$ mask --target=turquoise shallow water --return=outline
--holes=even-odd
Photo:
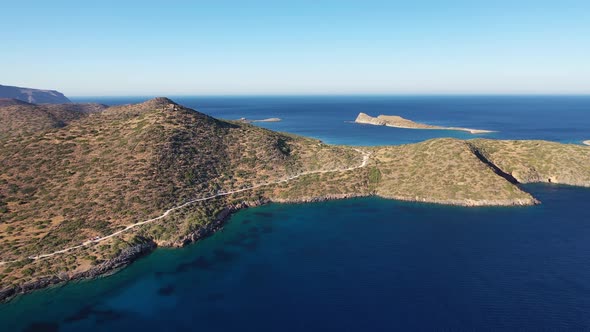
[[[184,249],[160,249],[113,276],[28,294],[0,307],[1,331],[209,331],[410,330],[573,330],[590,329],[590,230],[589,189],[560,186],[535,185],[526,187],[544,203],[540,206],[512,208],[460,208],[368,198],[300,205],[271,205],[242,211],[232,217],[222,232]],[[320,138],[326,142],[361,145],[402,144],[437,137],[471,138],[475,136],[461,132],[410,130],[350,124],[358,112],[373,114],[395,114],[426,123],[499,130],[488,138],[541,139],[577,143],[590,138],[590,97],[223,97],[175,97],[178,102],[217,117],[231,119],[281,117],[283,122],[260,124],[268,128]],[[137,102],[147,98],[112,97],[76,99],[114,104]]]
[[[541,206],[513,208],[461,208],[367,198],[299,205],[271,205],[242,211],[232,217],[223,230],[197,244],[181,249],[160,249],[114,276],[69,285],[28,295],[0,307],[0,320],[4,330],[114,331],[125,330],[163,331],[223,331],[243,329],[257,331],[362,330],[481,329],[588,329],[590,325],[590,213],[585,204],[590,197],[590,190],[572,187],[536,185],[526,187],[545,203]]]

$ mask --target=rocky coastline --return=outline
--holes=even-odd
[[[445,205],[465,207],[499,207],[532,206],[541,204],[540,201],[533,197],[530,199],[520,199],[498,200],[483,200],[461,199],[429,199],[417,197],[412,198],[403,196],[398,196],[376,195],[379,197],[401,201]]]
[[[271,201],[267,199],[258,199],[260,200],[246,201],[236,204],[232,204],[223,209],[216,217],[214,221],[199,229],[186,235],[177,241],[171,242],[161,243],[160,246],[181,248],[211,235],[222,228],[231,215],[245,208],[256,207],[267,204]]]
[[[376,117],[360,112],[354,122],[357,123],[392,127],[408,129],[420,129],[443,130],[447,130],[464,131],[473,134],[481,134],[494,132],[489,130],[475,129],[459,127],[447,127],[431,125],[415,122],[411,120],[403,118],[404,117],[393,115],[380,115]]]
[[[101,263],[85,271],[70,275],[66,273],[62,273],[58,275],[45,277],[16,286],[2,289],[0,289],[0,303],[7,302],[18,296],[50,287],[60,286],[72,281],[93,279],[110,275],[115,273],[124,268],[136,260],[149,254],[158,247],[169,247],[180,248],[196,242],[213,234],[222,228],[231,215],[243,209],[260,206],[271,203],[307,203],[350,198],[368,196],[360,194],[339,194],[335,195],[327,195],[323,196],[284,200],[278,199],[262,199],[246,201],[236,204],[232,204],[223,209],[212,222],[201,228],[184,236],[179,240],[171,242],[155,242],[150,239],[146,239],[144,243],[127,248],[120,253],[119,256]]]
[[[238,204],[232,204],[222,210],[211,223],[191,233],[186,235],[179,240],[171,242],[155,242],[148,238],[144,243],[124,249],[117,257],[101,263],[85,271],[70,275],[63,273],[59,275],[44,277],[18,286],[0,289],[0,303],[10,301],[16,296],[26,294],[36,290],[40,290],[49,287],[61,285],[71,281],[89,279],[93,279],[113,274],[127,266],[136,260],[150,253],[158,247],[173,247],[180,248],[209,236],[221,229],[229,217],[234,213],[244,208],[260,206],[269,203],[271,200],[256,200],[252,201],[245,201]]]
[[[213,234],[222,228],[231,215],[243,209],[262,206],[270,203],[293,204],[298,204],[320,202],[335,200],[374,196],[410,202],[451,205],[468,207],[489,206],[527,206],[541,204],[535,197],[529,200],[503,200],[499,201],[481,200],[444,200],[428,199],[416,197],[392,196],[391,197],[374,193],[349,193],[345,194],[332,194],[289,199],[273,198],[266,198],[255,200],[245,201],[225,207],[212,222],[201,228],[184,236],[180,239],[172,242],[156,242],[146,238],[144,243],[133,246],[123,250],[119,256],[93,267],[88,270],[71,275],[63,274],[45,277],[15,287],[0,289],[0,303],[9,301],[16,297],[33,291],[64,284],[70,281],[93,279],[113,274],[124,268],[136,260],[150,253],[158,247],[169,247],[180,248],[196,242]]]
[[[346,194],[334,194],[319,196],[304,197],[295,199],[283,199],[277,198],[272,200],[273,203],[294,204],[312,203],[319,202],[344,199],[364,197],[372,196],[372,194],[366,194],[348,193]]]
[[[153,241],[149,240],[144,243],[133,246],[125,249],[116,257],[106,261],[85,271],[70,275],[66,273],[62,273],[58,275],[50,276],[45,277],[16,286],[2,289],[0,289],[0,303],[8,301],[19,295],[29,293],[33,291],[63,284],[70,281],[86,279],[92,279],[107,275],[114,273],[128,265],[137,259],[148,254],[156,248],[156,244]]]

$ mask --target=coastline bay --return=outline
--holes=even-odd
[[[304,1],[248,1],[119,2],[15,1],[5,3],[3,69],[0,81],[0,332],[245,331],[267,332],[362,331],[590,331],[590,67],[584,54],[590,54],[590,1],[460,1]]]
[[[566,326],[570,328],[589,327],[583,315],[589,311],[584,301],[587,271],[575,271],[574,265],[584,265],[587,249],[581,238],[588,235],[586,221],[590,219],[582,204],[588,199],[589,189],[560,186],[527,186],[543,202],[542,206],[511,208],[461,208],[369,198],[310,204],[285,205],[275,204],[238,212],[221,232],[184,249],[160,249],[111,277],[76,283],[23,296],[0,306],[0,320],[12,329],[49,330],[93,330],[142,328],[148,331],[199,327],[205,330],[228,330],[247,325],[260,330],[275,330],[280,322],[296,320],[290,330],[352,328],[361,329],[360,322],[375,321],[370,328],[409,329],[443,326],[467,329],[483,325],[510,329]],[[346,98],[298,98],[277,100],[273,98],[186,98],[174,98],[210,115],[228,119],[281,117],[283,122],[259,123],[262,127],[320,138],[329,143],[361,145],[403,144],[436,137],[474,138],[466,133],[433,130],[429,132],[355,125],[344,120],[361,107],[373,108],[412,107],[412,101],[395,98],[379,103],[379,98],[359,98],[356,103]],[[450,111],[465,101],[460,98],[425,108],[423,98],[414,107],[413,118],[439,125],[451,123],[474,127],[485,122],[499,131],[481,136],[488,138],[530,138],[580,143],[580,137],[588,137],[589,114],[583,110],[590,104],[590,98],[572,97],[551,102],[516,102],[515,117],[498,117],[503,100],[469,99],[461,112]],[[136,102],[128,98],[91,100],[108,104]],[[574,104],[560,115],[547,116],[560,104]],[[309,307],[297,318],[291,317],[292,312],[301,311],[300,303]],[[353,321],[341,318],[357,314],[365,318]],[[556,284],[568,291],[556,296]],[[426,326],[421,319],[427,315],[433,319]],[[539,117],[534,117],[536,106],[541,108]],[[542,254],[550,260],[546,263],[540,262]],[[449,308],[452,312],[446,318],[442,313]],[[559,229],[565,219],[568,229]],[[506,235],[514,231],[522,238]],[[36,320],[24,323],[31,314]],[[567,312],[574,304],[578,310]],[[430,252],[437,247],[443,252]],[[236,319],[224,321],[228,315]]]
[[[544,204],[538,206],[511,208],[465,208],[395,201],[377,198],[363,198],[307,204],[273,204],[241,211],[232,217],[222,230],[194,245],[181,249],[160,249],[113,276],[75,283],[22,296],[0,307],[0,319],[11,331],[36,326],[55,326],[61,331],[139,328],[148,331],[195,328],[209,331],[233,329],[245,326],[258,330],[305,330],[310,328],[431,329],[442,325],[456,329],[471,329],[484,324],[491,328],[516,329],[559,328],[582,329],[590,326],[587,320],[590,271],[587,267],[590,246],[586,240],[590,233],[590,214],[583,204],[590,196],[590,189],[550,185],[526,185]]]

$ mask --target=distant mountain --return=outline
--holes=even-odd
[[[19,87],[12,86],[8,86],[0,85],[0,98],[8,98],[15,99],[23,101],[30,103],[43,104],[57,104],[70,103],[71,101],[61,93],[57,91],[53,90],[43,90]]]

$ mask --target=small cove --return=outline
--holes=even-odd
[[[184,249],[160,249],[113,276],[75,283],[26,295],[0,307],[0,319],[11,331],[24,329],[69,331],[84,330],[91,331],[141,329],[146,331],[183,330],[217,331],[247,327],[254,330],[365,329],[379,330],[404,329],[432,329],[442,325],[454,329],[472,329],[483,325],[493,328],[516,329],[563,328],[580,329],[589,327],[590,265],[590,213],[583,203],[590,198],[590,189],[545,185],[534,185],[526,187],[544,202],[540,206],[501,208],[464,208],[366,198],[308,204],[274,204],[241,211],[232,217],[221,232]]]

